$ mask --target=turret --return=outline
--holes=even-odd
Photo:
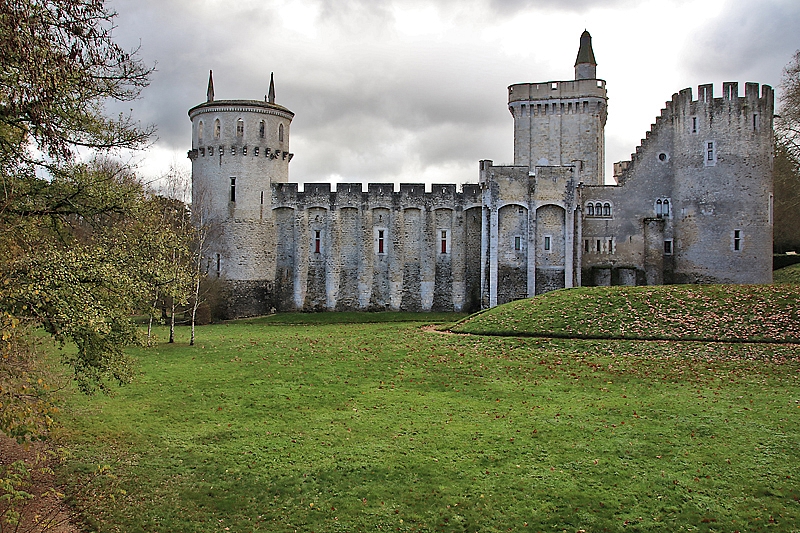
[[[597,64],[595,58],[592,47],[591,36],[586,29],[581,36],[580,41],[580,46],[575,65],[575,80],[592,79],[596,79],[596,68]]]

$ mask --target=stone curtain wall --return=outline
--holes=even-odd
[[[273,186],[272,196],[277,242],[277,268],[271,300],[277,310],[350,310],[477,311],[480,282],[479,258],[480,250],[479,190],[477,186],[466,186],[458,193],[455,185],[433,185],[427,193],[424,184],[403,184],[399,192],[394,191],[391,184],[368,184],[368,192],[362,192],[362,184],[339,184],[335,192],[326,184],[306,184],[302,192],[297,184],[287,183]]]

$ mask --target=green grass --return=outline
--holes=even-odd
[[[198,328],[198,347],[186,346],[187,330],[178,329],[179,343],[135,351],[142,375],[112,397],[71,397],[60,438],[73,451],[66,475],[71,497],[92,530],[104,532],[405,531],[789,531],[800,522],[800,413],[799,364],[796,347],[783,345],[604,341],[462,336],[423,331],[420,322],[382,322],[367,314],[370,324],[322,314],[269,318]]]
[[[780,269],[773,272],[773,282],[783,284],[800,284],[800,264],[795,264]]]
[[[465,319],[452,328],[453,332],[489,335],[520,335],[580,338],[665,340],[706,340],[780,342],[800,342],[800,286],[786,285],[675,285],[656,287],[584,287],[551,292],[533,299],[515,301]]]

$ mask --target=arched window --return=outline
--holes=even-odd
[[[663,203],[661,199],[657,199],[655,209],[656,213],[656,217],[661,218],[663,215]]]
[[[200,121],[198,125],[198,141],[201,142],[203,141],[203,134],[204,134],[203,130],[204,126],[203,121]]]
[[[238,137],[242,137],[244,133],[244,123],[243,119],[239,118],[237,121],[236,131]]]
[[[283,142],[284,140],[284,131],[283,124],[280,124],[279,127],[278,134],[278,138],[279,142]]]
[[[603,216],[608,217],[612,216],[611,215],[611,207],[609,203],[605,203],[603,206]]]
[[[663,216],[665,217],[669,217],[670,215],[670,203],[668,199],[663,200]]]
[[[587,216],[594,216],[594,205],[591,203],[590,202],[587,206]]]
[[[265,136],[265,123],[262,119],[259,124],[259,137],[263,139]]]
[[[219,119],[216,119],[214,125],[214,135],[215,139],[219,139],[221,134],[221,128]]]
[[[602,206],[600,203],[596,203],[595,206],[595,215],[598,216],[602,216]]]

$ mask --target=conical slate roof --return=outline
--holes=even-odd
[[[586,64],[597,65],[592,47],[591,36],[586,29],[581,36],[580,41],[580,48],[576,59],[575,66],[579,64]]]

